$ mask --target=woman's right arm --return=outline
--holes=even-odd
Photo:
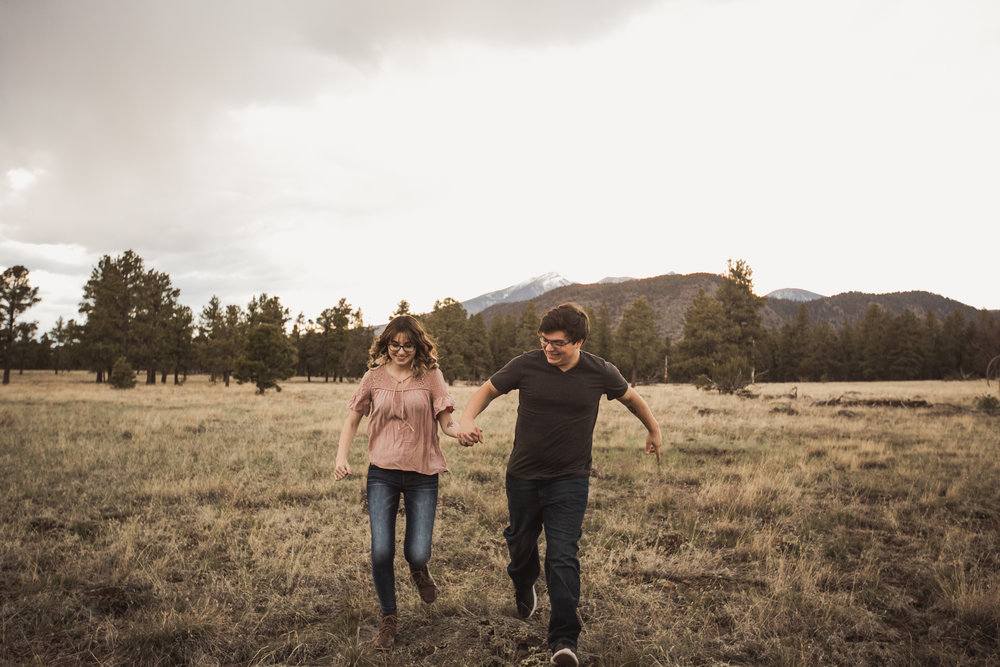
[[[482,431],[475,422],[476,417],[496,398],[502,395],[488,379],[470,398],[463,411],[458,436],[461,444],[468,446],[482,441]]]
[[[350,466],[347,459],[348,451],[352,442],[356,435],[363,415],[355,410],[348,409],[348,413],[341,430],[340,438],[336,455],[335,474],[335,481],[339,481],[352,473]]]

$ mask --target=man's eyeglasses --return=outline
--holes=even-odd
[[[397,351],[401,348],[408,352],[414,351],[415,347],[413,343],[407,343],[401,344],[394,342],[389,342],[388,345],[389,349],[393,351]]]
[[[543,349],[548,345],[552,345],[553,347],[558,349],[570,344],[570,341],[560,340],[549,340],[543,337],[539,337],[539,341]]]

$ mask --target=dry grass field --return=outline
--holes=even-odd
[[[119,392],[93,383],[91,375],[28,373],[0,389],[0,658],[3,664],[123,664],[546,665],[547,604],[527,623],[514,617],[502,533],[506,519],[503,474],[515,417],[515,396],[502,397],[480,418],[487,442],[469,450],[444,439],[451,471],[443,476],[432,566],[442,594],[432,606],[421,603],[397,555],[402,634],[392,655],[375,654],[366,645],[379,615],[369,573],[363,473],[335,483],[332,472],[337,435],[353,385],[289,382],[282,392],[255,397],[253,386],[216,387],[197,376],[181,387],[160,385]],[[618,402],[604,403],[595,434],[595,466],[582,546],[583,580],[581,659],[595,665],[986,665],[1000,662],[1000,416],[974,410],[974,399],[990,390],[983,382],[799,385],[794,399],[789,385],[761,385],[754,400],[665,385],[640,388],[662,424],[666,449],[661,466],[641,452],[644,429]],[[931,405],[918,408],[815,403],[836,397],[922,399]],[[357,473],[366,465],[364,436],[359,435],[350,459]],[[452,391],[462,406],[474,387],[456,386]]]

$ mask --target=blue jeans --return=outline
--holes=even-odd
[[[420,569],[428,563],[431,555],[431,543],[438,493],[438,474],[426,475],[411,471],[385,469],[369,465],[366,488],[371,532],[371,554],[372,574],[381,612],[386,615],[396,611],[394,564],[396,540],[396,520],[401,494],[404,500],[406,523],[404,541],[404,556],[411,570]]]
[[[580,595],[580,564],[577,556],[583,521],[588,501],[589,479],[585,477],[573,477],[542,481],[520,480],[507,475],[506,484],[510,524],[504,531],[510,557],[507,571],[516,589],[523,590],[531,587],[540,575],[538,538],[543,527],[545,531],[546,549],[544,568],[551,609],[548,633],[548,645],[553,648],[560,640],[576,645],[582,627],[577,611]]]

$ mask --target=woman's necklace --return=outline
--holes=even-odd
[[[401,378],[398,378],[390,372],[387,371],[392,379],[396,381],[397,385],[397,389],[401,387],[408,380],[413,377],[412,371]]]

